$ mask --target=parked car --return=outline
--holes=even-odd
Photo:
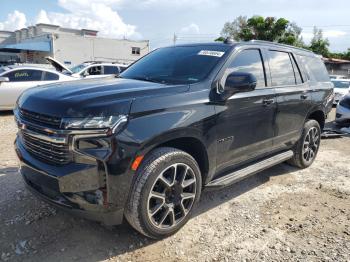
[[[348,95],[343,96],[337,106],[336,113],[336,118],[335,120],[337,124],[344,126],[349,126],[350,128],[350,94],[346,94]]]
[[[113,75],[118,75],[126,69],[128,65],[116,63],[101,62],[91,61],[85,62],[76,66],[69,68],[64,65],[58,61],[50,57],[45,58],[54,66],[57,71],[67,74],[73,77],[80,78],[98,78],[105,77]]]
[[[15,116],[19,130],[15,145],[20,162],[20,171],[26,184],[31,191],[49,202],[70,212],[111,225],[120,224],[124,217],[136,230],[149,237],[157,239],[171,235],[181,228],[190,218],[204,188],[222,188],[279,163],[286,161],[300,168],[309,167],[315,159],[320,145],[320,136],[333,102],[333,87],[322,60],[312,52],[284,45],[260,41],[237,43],[219,43],[182,45],[156,49],[132,65],[117,78],[62,83],[58,88],[36,88],[26,91],[20,98],[15,112]]]
[[[333,79],[331,80],[334,85],[334,93],[335,95],[334,100],[334,104],[338,104],[338,103],[342,97],[350,92],[350,79]]]
[[[330,79],[346,79],[346,76],[340,75],[329,75]]]
[[[57,72],[54,70],[47,69],[31,66],[6,66],[0,68],[0,111],[7,110],[12,110],[14,107],[17,99],[22,92],[27,89],[36,86],[52,83],[72,80],[73,78],[61,73]]]

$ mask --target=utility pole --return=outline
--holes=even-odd
[[[176,45],[177,37],[176,33],[174,33],[173,40],[173,44]]]

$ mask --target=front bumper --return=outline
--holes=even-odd
[[[80,217],[96,221],[101,222],[107,225],[113,225],[122,224],[123,218],[124,208],[117,208],[102,204],[88,202],[80,196],[72,193],[62,193],[62,185],[64,188],[65,182],[61,180],[68,176],[56,176],[54,170],[55,168],[51,166],[50,167],[31,156],[24,148],[18,138],[15,143],[15,149],[20,161],[20,172],[25,182],[28,189],[45,201],[67,212]],[[56,168],[56,172],[68,172],[74,170],[73,175],[81,174],[87,175],[84,173],[88,170],[85,165],[80,168],[76,166],[74,167],[61,167],[66,170]],[[43,170],[50,170],[53,174],[50,174]],[[74,180],[69,182],[74,184]]]

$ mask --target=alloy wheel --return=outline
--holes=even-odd
[[[318,129],[314,127],[310,128],[304,140],[302,155],[303,153],[303,157],[306,162],[311,162],[315,158],[320,142],[320,135]]]
[[[187,215],[191,209],[195,200],[196,194],[196,183],[197,183],[195,174],[191,167],[183,163],[177,163],[168,167],[159,174],[155,181],[149,194],[147,208],[148,215],[149,219],[154,226],[160,229],[171,229],[180,223]]]

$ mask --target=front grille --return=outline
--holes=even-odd
[[[68,144],[56,143],[41,139],[28,134],[24,131],[22,131],[22,137],[23,143],[27,151],[43,161],[47,162],[51,164],[60,165],[64,164],[69,163],[71,159],[71,155]]]
[[[50,116],[42,114],[36,113],[26,110],[21,109],[20,108],[19,113],[20,118],[26,121],[36,124],[43,125],[54,128],[60,128],[61,122],[61,118],[59,117]]]

